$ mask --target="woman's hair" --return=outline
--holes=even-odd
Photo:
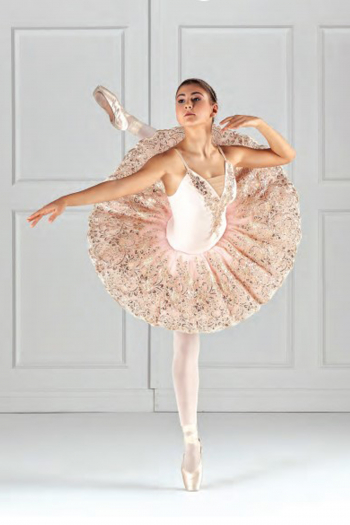
[[[202,87],[208,94],[212,104],[217,103],[218,103],[216,92],[214,90],[207,82],[201,79],[195,78],[189,78],[181,82],[181,83],[177,89],[176,94],[177,94],[180,88],[184,85],[193,84],[193,83],[198,85]],[[215,117],[212,118],[212,119],[212,125],[214,122]]]

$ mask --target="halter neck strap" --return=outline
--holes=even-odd
[[[227,161],[226,157],[223,151],[222,150],[221,146],[219,145],[218,144],[218,148],[222,155],[225,160],[226,161]]]
[[[184,164],[187,169],[187,170],[191,170],[190,169],[185,160],[180,152],[177,148],[174,148],[177,153],[178,153]]]

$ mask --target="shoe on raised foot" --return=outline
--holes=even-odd
[[[126,130],[128,127],[127,113],[116,96],[116,95],[103,86],[98,85],[93,92],[93,95],[98,104],[107,112],[110,118],[110,121],[115,128],[122,130]]]

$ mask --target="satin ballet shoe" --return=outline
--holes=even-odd
[[[195,471],[191,472],[186,471],[183,466],[184,458],[185,454],[183,455],[183,459],[181,468],[182,476],[186,491],[199,491],[202,479],[202,474],[203,470],[202,463],[202,446],[200,438],[198,438],[200,445],[200,463]]]
[[[185,454],[183,454],[181,469],[182,477],[185,488],[188,491],[198,491],[200,488],[202,477],[203,470],[202,463],[202,445],[201,441],[196,432],[194,436],[184,436],[185,442],[192,443],[196,443],[198,440],[200,444],[200,460],[199,464],[196,469],[192,472],[187,471],[184,467],[184,462]],[[183,427],[183,429],[193,428],[193,425],[188,425],[187,427]]]
[[[122,130],[126,130],[128,127],[127,113],[116,96],[116,95],[103,86],[98,85],[93,92],[93,95],[98,104],[107,112],[110,118],[112,125],[118,129]]]

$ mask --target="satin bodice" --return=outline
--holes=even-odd
[[[168,197],[172,214],[167,223],[166,234],[168,242],[174,249],[191,254],[197,254],[208,250],[214,246],[222,236],[226,227],[226,210],[228,205],[236,199],[237,187],[233,165],[226,158],[220,146],[217,146],[225,161],[225,174],[207,179],[190,169],[180,152],[174,148],[180,156],[186,168],[186,173],[180,183],[176,193]]]

